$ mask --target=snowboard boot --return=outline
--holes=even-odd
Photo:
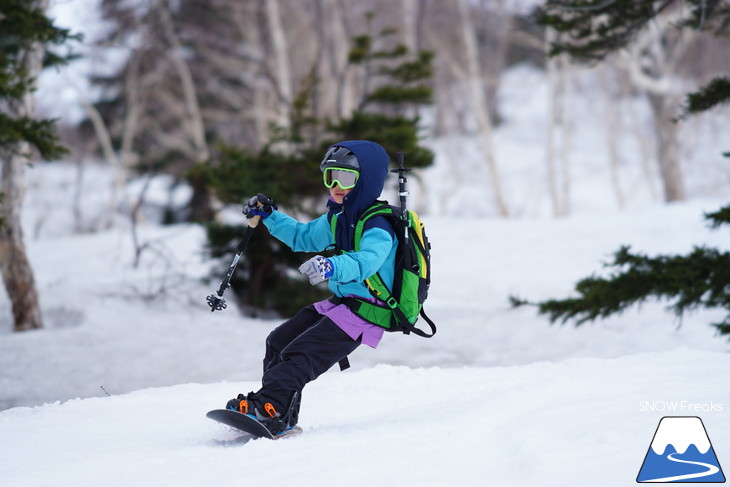
[[[225,408],[245,414],[254,418],[264,425],[273,435],[284,433],[294,426],[289,424],[277,411],[272,402],[265,402],[252,391],[247,395],[239,394],[237,398],[229,400]]]

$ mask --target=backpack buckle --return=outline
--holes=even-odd
[[[391,309],[395,309],[398,305],[397,301],[394,297],[390,296],[386,301],[386,303]]]

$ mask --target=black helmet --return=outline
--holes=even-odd
[[[321,163],[320,168],[322,172],[329,167],[333,167],[353,169],[359,171],[360,167],[359,163],[356,157],[349,148],[342,146],[332,146],[327,151]]]

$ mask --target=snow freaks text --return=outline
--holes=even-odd
[[[687,414],[710,413],[719,413],[724,412],[724,404],[712,401],[708,402],[695,402],[683,400],[648,400],[639,402],[639,408],[640,412],[655,412],[666,413]]]

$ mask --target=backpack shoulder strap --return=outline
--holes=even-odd
[[[330,231],[333,238],[334,240],[336,233],[336,227],[338,219],[338,213],[333,213],[330,217]]]
[[[386,217],[393,215],[393,207],[389,205],[386,201],[376,200],[370,207],[361,214],[355,226],[354,243],[354,251],[360,251],[360,243],[364,230],[365,224],[372,218],[381,215]]]
[[[390,206],[387,201],[375,200],[376,201],[361,214],[355,226],[354,243],[354,250],[359,252],[359,247],[366,222],[377,215],[393,215],[392,210],[394,207]],[[336,239],[336,229],[339,213],[335,213],[329,217],[330,231],[334,241]]]

